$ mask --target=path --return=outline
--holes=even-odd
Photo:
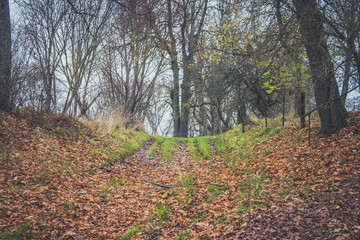
[[[123,161],[99,170],[87,179],[87,182],[77,187],[77,193],[74,197],[75,209],[66,219],[72,218],[63,224],[67,226],[66,235],[75,238],[106,239],[176,239],[311,239],[323,237],[327,239],[345,239],[357,235],[357,225],[359,213],[348,209],[358,209],[358,192],[346,191],[347,185],[343,185],[330,191],[314,196],[287,195],[284,199],[279,198],[279,189],[272,189],[275,185],[270,178],[263,179],[255,172],[250,174],[246,180],[229,166],[219,157],[214,155],[208,159],[202,159],[198,162],[193,160],[192,154],[188,153],[186,141],[173,142],[179,146],[171,159],[161,159],[161,143],[153,157],[149,152],[149,148],[155,141],[151,139],[133,155]],[[344,225],[345,222],[353,222],[352,226]],[[164,188],[157,185],[171,186],[172,188]],[[217,183],[222,185],[213,185],[209,183]],[[349,185],[349,189],[355,188]]]
[[[134,219],[134,225],[139,224],[147,224],[146,228],[150,227],[147,237],[170,239],[183,235],[190,235],[190,231],[186,231],[191,228],[194,236],[198,233],[208,236],[214,234],[213,227],[209,227],[214,219],[221,218],[225,221],[224,211],[235,211],[235,201],[230,201],[229,197],[235,200],[234,196],[215,196],[221,193],[221,187],[208,184],[214,182],[221,183],[223,179],[229,184],[229,172],[219,172],[215,169],[227,169],[226,165],[220,161],[214,159],[208,160],[203,160],[198,163],[195,162],[187,151],[187,146],[186,142],[178,141],[179,147],[172,160],[162,160],[160,151],[153,157],[149,156],[148,149],[154,140],[150,140],[147,144],[133,155],[125,160],[127,167],[120,165],[115,167],[114,172],[133,182],[127,190],[137,192],[128,199],[134,201],[141,205],[142,212],[132,211],[133,217],[137,215],[140,219]],[[170,189],[163,188],[147,182],[149,181],[168,186],[179,186],[179,181],[184,181],[183,186]],[[228,201],[227,209],[216,208],[217,202]],[[212,194],[212,200],[207,201],[208,197]],[[187,182],[193,185],[186,187]]]
[[[344,239],[355,234],[354,227],[346,226],[343,222],[349,222],[349,217],[358,223],[357,214],[348,212],[338,206],[354,208],[345,204],[356,206],[358,202],[357,195],[347,194],[347,203],[338,202],[345,197],[338,195],[342,193],[335,188],[330,192],[311,197],[289,196],[274,202],[267,202],[272,198],[267,194],[273,194],[266,191],[266,180],[257,180],[256,173],[250,182],[244,184],[242,176],[237,176],[233,170],[219,157],[212,156],[209,160],[202,159],[197,163],[187,151],[187,143],[179,140],[179,147],[171,160],[161,159],[160,146],[154,157],[150,156],[148,149],[153,143],[153,139],[133,155],[125,160],[124,164],[115,165],[111,175],[120,176],[128,182],[121,187],[121,198],[122,204],[117,211],[121,215],[118,222],[120,229],[134,230],[138,225],[141,232],[133,236],[142,239],[269,239],[296,239],[331,238]],[[179,186],[169,189],[163,188],[150,183],[148,181],[168,186]],[[215,182],[222,184],[221,186],[207,184]]]

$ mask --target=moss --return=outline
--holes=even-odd
[[[147,133],[140,131],[132,131],[126,132],[124,133],[119,131],[115,131],[112,135],[112,139],[116,142],[117,147],[116,149],[110,148],[106,149],[111,160],[119,160],[123,159],[128,156],[134,152],[144,144],[150,137]]]
[[[195,162],[199,162],[200,160],[200,156],[197,148],[195,147],[195,143],[194,138],[191,138],[187,140],[187,145],[188,143],[187,150],[192,156],[192,157]]]
[[[165,137],[157,137],[155,141],[152,146],[149,147],[148,151],[150,155],[154,157],[158,148],[158,146],[162,144],[165,139]]]
[[[212,148],[211,150],[210,139],[207,137],[197,137],[196,140],[197,141],[199,150],[202,156],[206,159],[210,159],[212,154],[211,153]]]
[[[161,147],[161,158],[166,160],[170,160],[173,159],[174,155],[174,151],[175,153],[178,148],[178,143],[177,139],[173,138],[166,138],[162,144]]]

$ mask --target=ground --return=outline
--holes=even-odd
[[[100,136],[78,121],[62,116],[44,116],[40,119],[2,113],[0,120],[1,155],[0,182],[0,236],[5,239],[202,239],[357,239],[360,235],[360,114],[352,114],[347,128],[327,137],[318,134],[318,121],[313,119],[310,146],[307,129],[299,129],[298,124],[289,120],[285,128],[275,122],[266,129],[261,123],[248,127],[246,134],[241,134],[240,127],[219,136],[187,139],[152,137],[136,131],[119,134],[109,138]]]

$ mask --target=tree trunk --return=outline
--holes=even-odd
[[[295,7],[301,33],[305,41],[305,46],[308,57],[311,70],[312,79],[314,84],[316,102],[321,122],[321,127],[320,131],[324,133],[333,128],[343,128],[346,124],[346,116],[347,114],[344,105],[342,105],[339,96],[339,89],[335,78],[334,67],[327,46],[324,34],[323,26],[320,13],[315,0],[293,0]]]
[[[189,116],[190,110],[189,106],[191,98],[191,73],[189,67],[190,66],[189,61],[185,60],[184,63],[185,63],[184,70],[183,81],[181,87],[182,91],[181,96],[181,108],[180,127],[179,136],[182,137],[187,138],[188,136],[189,120]],[[185,55],[184,58],[186,58]]]
[[[12,87],[11,78],[11,40],[10,23],[9,4],[8,0],[0,0],[0,110],[9,111],[10,109],[10,100]]]
[[[346,49],[345,52],[346,57],[345,64],[344,74],[344,78],[341,95],[343,96],[341,98],[343,103],[345,106],[346,101],[349,84],[350,77],[350,73],[352,60],[351,52],[350,51]]]
[[[173,87],[171,91],[171,104],[173,112],[173,118],[174,122],[173,135],[175,137],[179,137],[180,125],[180,112],[179,93],[180,90],[179,85],[179,68],[177,60],[177,56],[175,60],[174,58],[171,63],[171,67],[173,74]]]

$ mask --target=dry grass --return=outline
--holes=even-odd
[[[131,123],[130,116],[124,112],[123,107],[117,107],[110,110],[91,120],[83,120],[84,123],[89,126],[96,129],[102,136],[110,135],[115,132],[122,134],[133,130],[137,130],[144,131],[144,127],[139,123],[134,123],[136,124]]]

